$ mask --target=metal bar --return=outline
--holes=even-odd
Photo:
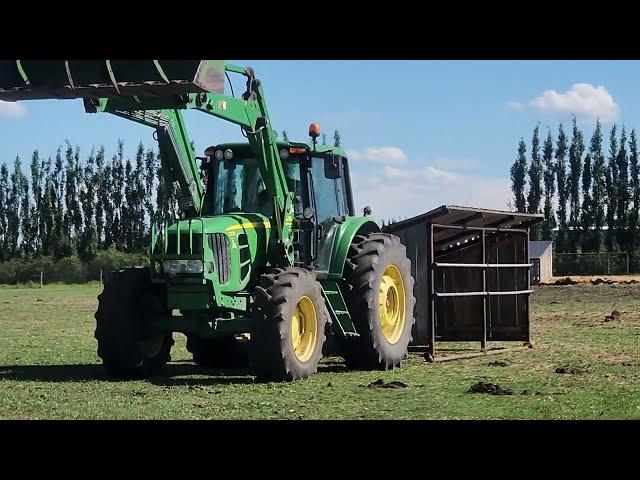
[[[452,297],[464,297],[481,296],[485,296],[489,293],[485,291],[476,291],[474,292],[433,292],[434,296],[439,298]]]
[[[530,324],[529,303],[527,298],[526,309],[527,335],[527,343],[531,345],[530,328]],[[529,228],[525,235],[524,239],[525,259],[529,261]],[[531,291],[531,282],[530,269],[525,273],[527,273],[527,289]],[[517,296],[516,299],[517,302]]]
[[[487,298],[486,296],[482,298],[483,306],[483,335],[481,343],[481,351],[486,352],[487,326]],[[482,260],[486,265],[486,255],[485,242],[486,240],[485,235],[485,231],[482,231],[481,237],[482,253]],[[482,269],[482,285],[483,291],[487,291],[486,276],[486,269]]]
[[[531,288],[527,290],[501,291],[486,291],[464,292],[434,292],[433,295],[438,298],[453,297],[461,297],[484,296],[504,296],[524,294],[529,294],[534,292]]]
[[[180,220],[178,220],[176,227],[176,236],[177,234],[176,243],[176,251],[177,255],[181,255],[181,235],[180,224]]]
[[[462,226],[456,225],[449,225],[437,224],[433,223],[432,226],[436,228],[447,229],[461,230],[480,231],[499,232],[522,233],[526,233],[526,229],[503,228],[491,227]]]
[[[505,291],[497,291],[487,292],[488,297],[489,296],[507,296],[511,295],[528,294],[533,293],[533,289],[529,289],[527,290]]]
[[[438,267],[454,268],[458,267],[467,268],[527,268],[532,266],[532,263],[524,264],[488,264],[484,263],[480,264],[453,263],[440,263],[436,262],[433,266]]]
[[[193,249],[192,230],[192,219],[190,218],[189,220],[188,227],[189,243],[190,255],[193,255]]]
[[[430,316],[431,326],[430,337],[427,355],[427,361],[433,362],[435,358],[435,315],[436,298],[434,294],[435,292],[435,277],[433,265],[435,259],[433,235],[434,235],[434,228],[433,224],[429,224],[429,250],[430,282],[431,318]]]
[[[443,356],[434,359],[434,362],[446,362],[450,361],[468,359],[486,356],[495,355],[511,352],[519,350],[528,350],[532,348],[528,346],[516,346],[518,347],[513,347],[496,350],[492,350],[481,352],[474,353]]]
[[[164,254],[166,254],[168,249],[168,238],[167,225],[167,221],[163,219],[162,224],[162,230],[163,244],[163,248]]]

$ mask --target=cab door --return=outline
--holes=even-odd
[[[315,242],[317,246],[315,250],[316,254],[313,263],[317,273],[322,274],[328,272],[335,239],[341,223],[348,214],[347,199],[345,192],[345,180],[343,159],[337,155],[329,154],[327,155],[315,155],[311,157],[311,165],[309,171],[309,182],[312,186],[312,196],[315,219]]]

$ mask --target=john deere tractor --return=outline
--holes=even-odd
[[[0,61],[0,101],[53,98],[82,98],[87,113],[105,112],[154,128],[166,184],[180,188],[176,217],[153,223],[149,266],[115,271],[103,288],[95,317],[98,352],[108,373],[119,378],[155,374],[169,361],[174,332],[184,333],[195,363],[213,367],[241,360],[245,354],[259,381],[304,379],[316,372],[326,338],[331,335],[350,369],[388,369],[398,366],[407,352],[414,320],[413,280],[405,249],[397,237],[382,233],[371,216],[355,214],[348,159],[343,149],[316,144],[320,131],[316,123],[309,128],[310,143],[278,142],[270,121],[263,89],[253,70],[214,60],[134,61]],[[193,153],[181,110],[195,109],[239,126],[248,142],[214,144],[199,158]],[[225,79],[230,74],[243,75],[247,86],[241,97],[224,94]]]

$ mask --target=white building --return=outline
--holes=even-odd
[[[529,260],[533,265],[530,270],[531,283],[547,282],[553,275],[553,241],[529,241]]]

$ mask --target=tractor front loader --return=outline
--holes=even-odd
[[[0,61],[0,101],[82,98],[87,113],[105,112],[154,128],[166,184],[179,187],[179,212],[175,218],[153,221],[149,266],[116,271],[104,287],[95,316],[98,352],[109,375],[124,377],[156,374],[170,358],[173,332],[183,332],[195,362],[209,367],[242,361],[246,355],[260,381],[304,379],[316,372],[326,337],[332,334],[349,367],[363,369],[388,369],[398,366],[407,352],[414,320],[413,280],[405,249],[396,236],[382,233],[372,217],[355,215],[348,159],[343,149],[318,145],[319,127],[313,123],[310,128],[311,143],[278,142],[271,126],[263,89],[253,70],[213,60],[137,61]],[[181,111],[192,108],[240,126],[247,143],[222,143],[208,147],[202,157],[194,156]],[[243,75],[247,86],[241,98],[224,94],[224,80],[230,74]]]

